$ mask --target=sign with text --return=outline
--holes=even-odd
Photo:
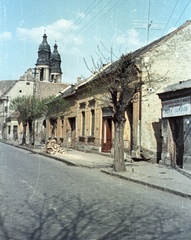
[[[162,116],[163,118],[170,117],[180,116],[187,115],[191,115],[191,96],[186,96],[188,97],[184,97],[170,100],[162,102]]]

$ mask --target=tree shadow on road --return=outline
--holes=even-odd
[[[42,195],[40,199],[36,198],[25,206],[23,207],[22,211],[16,211],[13,215],[11,220],[12,224],[10,224],[10,214],[9,209],[5,209],[4,213],[1,213],[0,220],[0,239],[3,240],[59,240],[119,240],[158,239],[164,240],[177,239],[185,239],[181,227],[176,222],[176,213],[168,212],[164,209],[163,211],[157,207],[154,209],[147,209],[141,204],[138,205],[133,203],[129,204],[128,207],[122,206],[118,203],[113,206],[109,203],[96,201],[89,203],[85,202],[82,198],[74,196],[66,197],[62,195],[49,198]],[[191,235],[190,236],[186,239],[190,239]]]

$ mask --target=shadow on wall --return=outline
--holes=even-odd
[[[153,122],[152,125],[154,131],[154,135],[156,140],[157,152],[157,162],[158,164],[161,159],[162,147],[162,141],[161,126],[161,119],[157,122]]]

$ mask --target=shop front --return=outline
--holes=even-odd
[[[162,102],[162,129],[161,127],[162,135],[162,152],[161,159],[164,163],[164,164],[182,168],[189,170],[191,170],[191,88],[182,88],[179,89],[168,91],[158,94]]]

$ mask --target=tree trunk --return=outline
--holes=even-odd
[[[32,121],[28,121],[29,127],[29,145],[32,146],[33,140],[33,122]]]
[[[125,122],[123,121],[114,121],[114,130],[115,134],[114,143],[114,171],[119,172],[121,172],[126,171],[124,159],[124,126]]]
[[[57,123],[57,118],[50,118],[49,120],[52,127],[51,134],[51,139],[54,139],[55,137],[55,131]]]
[[[25,145],[26,145],[26,131],[27,123],[25,123],[27,122],[23,123],[23,130],[22,143],[20,144]]]
[[[54,139],[55,137],[55,133],[56,123],[54,121],[52,124],[51,137],[51,139]]]
[[[35,143],[35,121],[33,121],[32,126],[32,144],[34,147]]]

